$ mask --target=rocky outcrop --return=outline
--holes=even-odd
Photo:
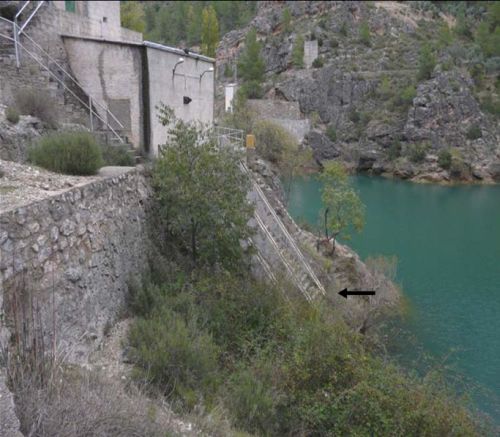
[[[252,26],[256,29],[263,46],[262,51],[268,79],[264,85],[265,97],[298,103],[303,116],[311,119],[311,130],[303,141],[312,147],[316,162],[339,158],[351,168],[376,174],[388,174],[410,179],[430,181],[491,181],[499,178],[495,162],[500,162],[500,135],[498,118],[483,111],[477,96],[477,85],[468,73],[468,65],[450,60],[452,48],[436,52],[437,64],[428,80],[418,80],[420,50],[424,41],[438,41],[441,22],[436,20],[437,15],[420,11],[409,3],[389,2],[259,2],[257,15],[245,28],[225,35],[216,55],[220,63],[233,62],[243,48],[245,34]],[[290,55],[298,35],[317,41],[322,64],[311,68],[295,68]],[[454,153],[454,166],[441,168],[437,158],[444,149]],[[291,30],[284,29],[280,19],[286,6],[293,16]],[[360,23],[367,23],[371,33],[367,44],[360,41]],[[425,148],[425,157],[411,156],[415,147]],[[327,128],[335,129],[335,141],[328,139],[325,135]],[[495,92],[492,84],[488,92]]]

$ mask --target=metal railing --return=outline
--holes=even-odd
[[[125,141],[109,123],[108,118],[110,118],[122,129],[125,127],[109,109],[97,100],[88,94],[78,80],[65,69],[45,50],[26,33],[25,29],[27,25],[33,18],[37,12],[46,1],[39,1],[36,7],[20,29],[17,21],[22,13],[32,1],[26,1],[16,15],[13,22],[0,16],[0,19],[12,25],[13,33],[13,39],[6,35],[0,34],[0,37],[13,41],[15,47],[16,65],[18,69],[20,66],[20,49],[24,50],[28,55],[44,69],[89,111],[90,127],[93,132],[94,128],[94,117],[101,121],[120,143],[125,143]],[[68,87],[66,83],[51,71],[48,65],[49,61],[55,65],[62,72],[64,77],[68,78],[71,82],[75,84],[84,95],[88,95],[89,101],[87,103]],[[19,38],[21,34],[42,54],[39,56],[29,50],[20,42]],[[107,115],[105,120],[98,112],[93,109],[93,106],[100,108]],[[47,66],[43,62],[43,57],[47,57]]]

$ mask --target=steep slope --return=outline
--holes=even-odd
[[[355,169],[419,180],[441,181],[446,180],[500,180],[500,160],[498,110],[498,68],[494,57],[487,59],[478,55],[478,48],[471,36],[465,37],[459,32],[456,18],[438,11],[424,12],[409,4],[394,2],[259,2],[257,15],[247,27],[227,33],[221,41],[217,54],[220,77],[224,84],[223,73],[233,66],[244,49],[244,38],[249,29],[255,28],[262,45],[261,53],[266,65],[265,99],[276,99],[298,102],[302,114],[311,120],[312,128],[304,141],[313,149],[316,162],[334,158],[341,159]],[[294,45],[301,38],[313,46],[317,43],[319,56],[310,68],[297,67],[293,59]],[[290,12],[290,24],[283,17]]]

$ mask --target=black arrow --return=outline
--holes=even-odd
[[[342,296],[347,299],[347,296],[350,295],[375,295],[375,291],[358,291],[360,290],[352,291],[348,291],[347,288],[345,288],[338,293],[338,294]]]

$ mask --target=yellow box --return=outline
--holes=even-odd
[[[253,134],[250,134],[246,135],[246,147],[250,149],[254,149],[255,147],[255,137]]]

